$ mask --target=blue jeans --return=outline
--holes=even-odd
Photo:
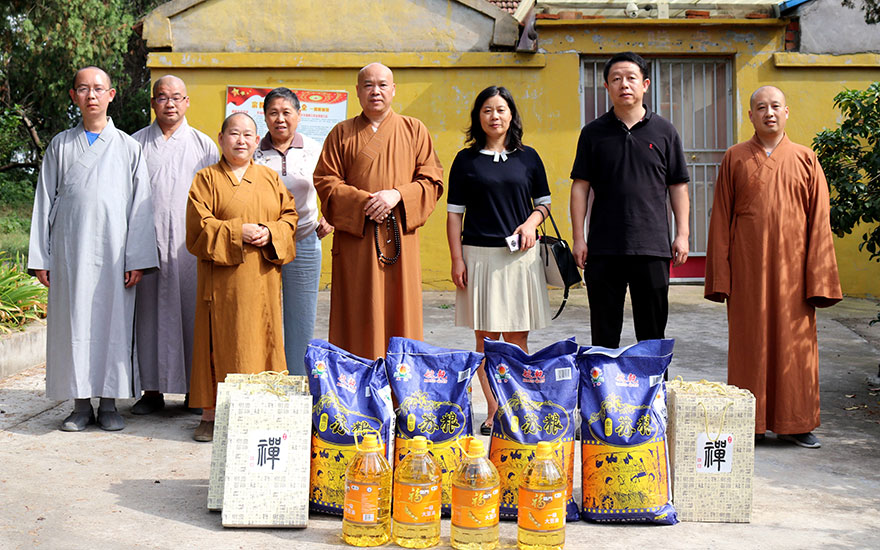
[[[316,233],[312,231],[310,235],[296,242],[296,258],[282,267],[282,284],[284,339],[284,345],[288,371],[292,375],[306,375],[304,360],[307,344],[313,337],[315,323],[322,254],[321,245]]]

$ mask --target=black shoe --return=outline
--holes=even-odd
[[[95,423],[95,418],[93,409],[90,406],[88,411],[77,412],[75,411],[65,418],[60,427],[61,431],[76,432],[85,430],[86,426]]]
[[[189,393],[186,393],[183,405],[183,408],[187,410],[190,414],[203,415],[203,408],[194,408],[189,406]]]
[[[122,430],[125,426],[124,420],[116,409],[110,410],[98,410],[97,422],[100,428],[106,431],[117,431]]]
[[[757,433],[759,434],[755,434],[755,443],[763,442],[765,439],[765,434],[763,433]]]
[[[810,432],[799,434],[777,434],[778,439],[791,442],[799,446],[807,448],[820,448],[821,444],[818,439]]]
[[[152,414],[165,408],[165,403],[164,396],[160,393],[146,393],[131,407],[131,413],[135,415],[145,415]]]
[[[487,420],[482,423],[480,427],[480,431],[481,435],[486,436],[491,436],[492,432],[492,425],[487,423],[489,421]]]

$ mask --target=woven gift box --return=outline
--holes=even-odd
[[[225,476],[223,497],[222,524],[226,527],[307,527],[308,518],[310,427],[312,400],[310,396],[296,395],[290,386],[281,385],[270,391],[251,393],[244,391],[233,391],[230,396]]]
[[[226,471],[228,428],[231,397],[236,392],[246,395],[281,391],[286,395],[297,395],[306,396],[309,400],[309,407],[311,407],[311,399],[308,388],[308,378],[304,376],[288,376],[283,373],[266,372],[255,375],[241,374],[228,374],[225,382],[218,385],[215,423],[207,503],[207,509],[214,511],[222,510]],[[306,418],[296,414],[289,419],[290,427],[296,427],[296,433],[300,433],[305,419],[306,433],[310,428],[310,410]],[[304,443],[307,453],[310,445],[307,435]]]
[[[750,522],[752,505],[752,482],[754,467],[755,400],[750,391],[719,383],[675,380],[667,384],[667,403],[669,419],[667,433],[672,473],[673,502],[680,521],[741,523]]]

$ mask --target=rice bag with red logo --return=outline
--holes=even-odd
[[[430,452],[442,469],[442,490],[441,501],[444,513],[449,514],[451,503],[451,478],[461,459],[461,450],[457,443],[459,439],[473,435],[473,424],[469,384],[484,355],[478,352],[449,349],[432,346],[423,342],[399,337],[391,337],[386,355],[386,366],[393,395],[397,404],[396,415],[397,425],[394,466],[405,457],[408,451],[407,442],[417,436],[423,436],[431,442]]]
[[[342,515],[343,509],[346,467],[357,451],[356,446],[366,433],[377,433],[388,460],[393,457],[394,414],[383,358],[373,361],[356,356],[323,340],[314,339],[309,343],[305,356],[305,364],[309,377],[309,388],[313,399],[310,486],[309,508],[313,511]]]
[[[580,399],[582,444],[582,459],[583,519],[601,522],[648,522],[662,524],[674,524],[678,522],[671,500],[670,470],[666,436],[667,414],[663,375],[671,361],[674,340],[644,340],[635,345],[617,349],[597,347],[581,348],[576,356],[581,375]]]
[[[516,519],[520,476],[534,455],[538,442],[546,441],[557,445],[556,455],[568,482],[566,501],[566,521],[575,521],[579,519],[578,507],[573,495],[575,416],[579,378],[575,358],[578,347],[573,337],[551,345],[530,356],[516,345],[485,339],[486,371],[493,393],[499,404],[493,423],[489,457],[501,476],[500,517],[507,519]]]

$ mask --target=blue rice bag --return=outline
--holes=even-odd
[[[386,366],[393,395],[397,404],[396,415],[395,467],[408,453],[407,442],[420,434],[433,443],[429,450],[442,470],[442,504],[444,513],[449,513],[451,504],[451,478],[461,459],[461,450],[457,443],[460,438],[473,435],[473,424],[469,384],[483,358],[482,353],[434,347],[423,342],[399,337],[391,337],[386,356]]]
[[[393,453],[394,417],[390,390],[382,357],[372,361],[354,355],[323,340],[314,339],[309,343],[305,356],[305,364],[309,377],[310,392],[313,398],[310,491],[310,511],[343,515],[343,509],[346,467],[357,451],[356,445],[366,433],[376,433],[385,449],[386,458],[391,460]]]
[[[578,347],[573,337],[551,345],[529,356],[516,345],[485,339],[486,373],[499,407],[493,421],[492,435],[489,455],[501,478],[500,518],[516,519],[520,475],[533,456],[538,442],[545,441],[559,444],[556,453],[568,482],[566,505],[566,521],[577,521],[580,515],[573,493],[575,417],[579,379],[575,357]]]
[[[646,522],[671,525],[678,522],[672,502],[666,431],[667,419],[665,386],[662,377],[671,361],[674,339],[643,341],[631,346],[613,350],[601,347],[581,348],[577,356],[581,379],[580,396],[582,444],[582,459],[583,519],[601,522]]]

